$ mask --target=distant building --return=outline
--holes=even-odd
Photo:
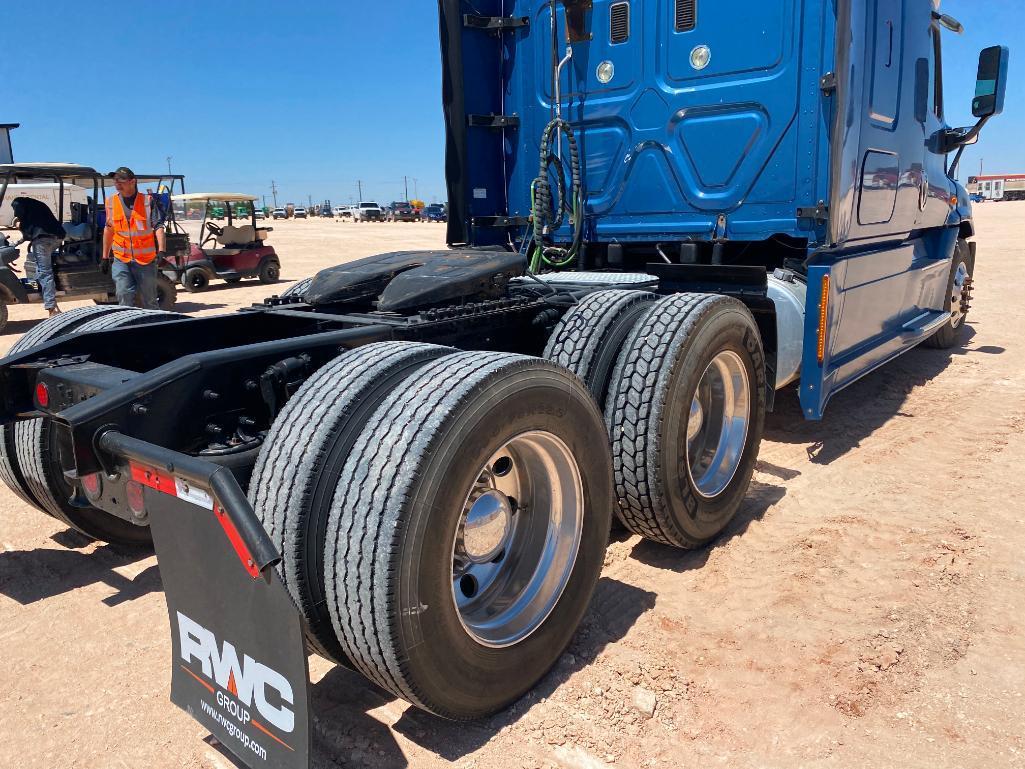
[[[988,200],[1025,200],[1025,174],[1000,174],[994,175],[969,176],[966,190],[971,194],[977,194]]]

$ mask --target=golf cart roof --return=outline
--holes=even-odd
[[[252,202],[258,199],[256,196],[250,194],[215,192],[196,192],[192,193],[174,195],[172,200],[185,202],[212,200],[224,202]]]
[[[6,176],[11,175],[19,177],[58,177],[63,179],[92,178],[103,175],[93,168],[71,163],[36,163],[0,164],[0,175]]]

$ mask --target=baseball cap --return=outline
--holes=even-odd
[[[134,172],[129,168],[123,165],[113,172],[113,178],[121,180],[132,180],[136,178]]]

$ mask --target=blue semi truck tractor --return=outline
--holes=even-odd
[[[981,51],[976,94],[947,94],[971,102],[976,125],[955,129],[946,124],[941,51],[960,24],[930,0],[443,0],[439,1],[449,212],[447,251],[386,253],[329,268],[254,307],[229,315],[199,318],[107,307],[73,310],[35,327],[0,364],[0,478],[29,504],[96,539],[157,549],[173,638],[172,698],[251,766],[308,766],[310,745],[307,652],[356,669],[386,690],[444,718],[473,719],[500,710],[531,689],[562,653],[585,611],[598,577],[613,515],[635,534],[678,548],[706,547],[732,519],[748,490],[767,411],[778,397],[799,397],[805,417],[819,420],[832,394],[916,344],[956,347],[965,326],[976,263],[970,202],[954,173],[961,151],[1003,106],[1009,52],[998,45]]]

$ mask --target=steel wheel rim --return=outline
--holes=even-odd
[[[965,293],[968,282],[969,275],[967,266],[964,262],[960,262],[954,277],[954,283],[951,293],[951,324],[953,328],[958,328],[964,319],[965,315],[963,307],[966,301]]]
[[[689,478],[698,494],[705,498],[712,498],[722,493],[733,479],[740,465],[746,442],[750,417],[751,397],[750,381],[743,361],[737,353],[727,350],[721,352],[711,361],[700,379],[692,399],[686,432],[686,456]]]
[[[479,644],[493,648],[509,647],[524,640],[541,626],[558,603],[573,571],[583,531],[583,485],[580,470],[569,447],[559,437],[545,431],[532,431],[515,436],[496,451],[478,471],[476,482],[465,496],[452,547],[452,595],[457,615],[465,631]]]

